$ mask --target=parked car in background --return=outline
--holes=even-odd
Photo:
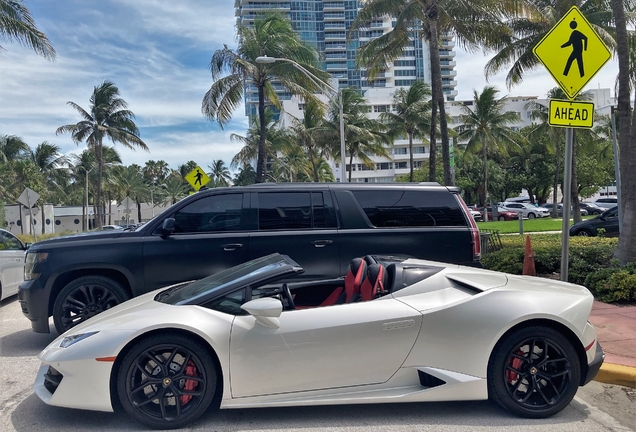
[[[610,208],[617,206],[618,202],[616,197],[604,197],[602,198],[598,198],[595,202],[596,205],[605,209]]]
[[[331,183],[269,184],[207,189],[188,196],[149,221],[133,229],[100,231],[40,241],[31,247],[27,256],[24,282],[19,288],[19,300],[23,313],[31,322],[34,331],[48,333],[50,315],[60,333],[130,298],[167,285],[199,279],[244,262],[275,252],[293,255],[306,272],[298,278],[327,279],[345,274],[352,258],[370,253],[389,253],[458,264],[480,266],[480,233],[459,193],[459,188],[436,185]]]
[[[571,236],[598,236],[598,229],[603,229],[606,236],[611,237],[615,237],[619,235],[618,207],[616,206],[593,218],[571,225],[569,232]]]
[[[19,286],[24,281],[24,276],[25,256],[28,246],[24,244],[14,235],[8,231],[0,228],[0,300],[16,294]]]
[[[508,210],[502,207],[497,207],[497,220],[502,221],[514,220],[518,219],[518,212],[514,211]],[[487,208],[488,216],[488,220],[493,220],[492,206]],[[484,209],[482,207],[481,211],[482,215],[484,213]]]
[[[560,203],[557,206],[557,216],[562,217],[563,215],[563,205],[564,204]],[[585,209],[581,207],[580,212],[581,216],[587,216],[589,212]],[[553,204],[551,203],[547,203],[543,206],[552,212]],[[573,210],[571,206],[570,215],[571,217]]]
[[[117,230],[124,229],[124,227],[119,225],[104,225],[102,228],[102,230]]]
[[[535,207],[534,205],[527,203],[521,203],[511,202],[505,201],[507,202],[500,203],[500,207],[510,211],[514,211],[518,213],[522,213],[524,218],[532,219],[537,218],[547,217],[550,215],[550,211],[546,208],[542,207]]]
[[[482,213],[477,209],[473,207],[469,207],[469,211],[470,213],[473,217],[475,221],[481,221],[483,220],[482,215]]]
[[[594,204],[596,203],[584,202],[580,202],[579,205],[581,209],[585,209],[587,211],[588,215],[597,215],[602,213],[607,209]]]

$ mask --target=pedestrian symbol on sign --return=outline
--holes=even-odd
[[[588,37],[576,29],[578,25],[574,18],[570,23],[570,28],[573,30],[568,41],[560,47],[565,48],[572,45],[572,52],[567,61],[563,74],[564,76],[568,76],[569,71],[573,61],[576,60],[579,71],[581,77],[584,77],[583,51],[587,51],[587,47]]]

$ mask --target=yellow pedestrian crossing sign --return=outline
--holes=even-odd
[[[573,6],[561,19],[541,40],[533,49],[533,53],[546,68],[570,100],[574,99],[599,70],[611,59],[611,53],[598,34],[577,7]]]
[[[210,179],[203,170],[200,166],[196,166],[194,169],[185,176],[185,180],[197,191],[202,187],[206,185],[210,180]]]

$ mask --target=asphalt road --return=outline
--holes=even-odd
[[[185,431],[225,431],[256,432],[290,431],[317,432],[345,432],[462,431],[556,431],[562,432],[627,431],[636,429],[636,394],[633,401],[624,388],[592,383],[579,391],[576,398],[564,411],[549,419],[537,420],[520,419],[511,415],[488,402],[457,402],[276,408],[224,410],[205,416]],[[137,431],[146,429],[133,421],[124,413],[105,413],[66,409],[47,406],[33,392],[32,385],[39,364],[37,353],[56,337],[55,331],[49,335],[36,334],[31,331],[30,324],[22,314],[15,296],[0,303],[0,432],[117,431]]]

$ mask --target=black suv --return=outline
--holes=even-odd
[[[304,277],[313,279],[338,277],[345,274],[352,258],[373,254],[397,254],[467,265],[479,265],[480,254],[479,231],[459,194],[459,188],[427,184],[341,184],[335,183],[273,184],[268,183],[253,186],[207,189],[187,197],[146,223],[131,231],[114,230],[92,232],[42,241],[32,246],[27,253],[24,283],[19,288],[19,299],[23,313],[31,320],[34,332],[49,332],[48,318],[53,315],[56,328],[60,333],[108,308],[140,294],[183,281],[198,279],[243,262],[275,252],[289,255],[305,269]]]

